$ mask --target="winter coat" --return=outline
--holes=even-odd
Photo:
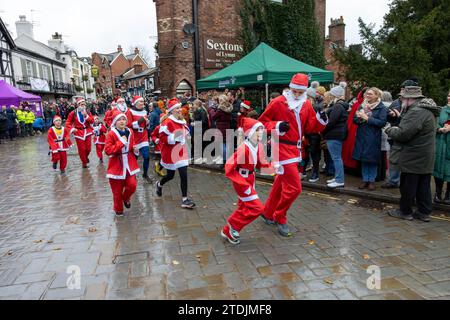
[[[35,115],[32,111],[28,111],[26,112],[25,113],[25,124],[33,124],[35,120]]]
[[[8,120],[7,124],[8,130],[14,129],[16,126],[17,117],[15,111],[11,109],[7,109],[6,112]]]
[[[445,181],[450,182],[450,133],[445,134],[441,133],[437,133],[436,140],[436,156],[433,175],[435,177],[441,179]],[[437,129],[443,128],[446,123],[450,121],[450,106],[448,105],[443,108],[440,114],[437,124]]]
[[[204,109],[203,108],[199,108],[193,112],[193,118],[194,122],[201,122],[202,126],[202,130],[203,134],[208,128],[209,130],[209,124],[208,115]],[[196,126],[197,128],[197,123]]]
[[[225,141],[226,137],[226,131],[227,129],[231,129],[231,123],[232,117],[231,113],[233,109],[233,107],[230,103],[230,105],[220,105],[217,111],[213,116],[213,120],[216,124],[216,128],[220,131],[223,137],[223,141]]]
[[[8,118],[6,112],[7,111],[0,111],[0,131],[6,131],[8,128]]]
[[[335,104],[331,105],[327,112],[328,120],[329,118],[328,124],[322,134],[325,140],[334,140],[343,141],[346,139],[347,131],[347,126],[348,114],[347,110],[349,109],[349,105],[342,100],[338,100]]]
[[[394,144],[391,150],[390,159],[391,166],[405,173],[416,174],[432,174],[434,169],[435,153],[436,127],[436,118],[440,112],[440,108],[430,99],[423,99],[408,108],[404,113],[398,127],[392,127],[385,130],[388,136],[393,139]]]
[[[354,123],[358,125],[355,146],[353,153],[353,159],[363,162],[378,164],[381,156],[381,143],[382,129],[386,125],[387,117],[387,109],[381,101],[372,111],[372,113],[369,117],[368,121],[360,120],[355,113]],[[361,105],[359,110],[363,110],[363,105]]]
[[[149,131],[151,134],[160,123],[160,116],[162,112],[161,111],[159,108],[154,108],[154,110],[150,113],[149,117],[150,123],[150,127]]]

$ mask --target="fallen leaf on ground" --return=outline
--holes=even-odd
[[[43,240],[37,240],[33,241],[33,243],[38,244],[43,242]]]
[[[50,240],[46,242],[49,244],[51,244],[55,242],[51,240]]]
[[[97,232],[97,228],[95,227],[91,227],[87,230],[91,233]]]
[[[307,243],[310,245],[314,245],[315,243],[315,241],[313,240],[311,240]]]
[[[53,249],[53,251],[59,251],[63,249],[61,248],[57,248]]]
[[[8,255],[9,256],[13,254],[13,252],[14,251],[10,250],[4,255]]]
[[[78,216],[70,216],[69,218],[68,216],[67,223],[74,224],[78,224],[78,223],[80,219]]]
[[[175,260],[171,263],[173,263],[173,265],[178,265],[181,263]]]
[[[369,260],[370,258],[371,257],[367,254],[364,254],[363,257],[364,260]]]
[[[233,203],[234,206],[238,205],[236,204],[238,203]]]
[[[334,283],[333,279],[330,278],[326,278],[325,280],[324,278],[324,282],[328,284],[334,284]]]

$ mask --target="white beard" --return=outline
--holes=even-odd
[[[118,110],[124,113],[126,112],[128,108],[126,104],[118,104],[117,107]]]
[[[287,100],[288,105],[291,110],[294,110],[300,107],[301,108],[306,101],[307,99],[307,94],[306,92],[302,95],[297,98],[294,95],[291,90],[284,92],[283,94]]]

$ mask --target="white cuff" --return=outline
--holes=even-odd
[[[155,144],[159,144],[160,140],[161,139],[156,139],[155,142]]]
[[[139,129],[139,126],[138,121],[136,121],[132,123],[132,124],[133,129],[137,129],[135,130]]]
[[[175,136],[174,134],[169,134],[168,137],[168,144],[173,145],[177,144],[176,143]]]
[[[278,175],[284,175],[284,167],[282,165],[278,164],[276,164],[275,166],[274,164],[275,172]]]
[[[316,117],[320,124],[325,126],[328,125],[328,119],[327,117],[327,121],[325,121],[320,117],[320,113],[318,111],[316,114]]]
[[[250,188],[249,186],[248,191],[247,189],[244,193],[249,196],[251,194],[252,190],[251,186]]]

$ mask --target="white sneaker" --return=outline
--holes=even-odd
[[[330,183],[326,186],[329,188],[334,189],[339,188],[343,188],[345,185],[345,183],[341,183],[333,182],[334,183]]]
[[[336,182],[336,179],[334,178],[330,180],[327,180],[327,184],[330,184]]]

